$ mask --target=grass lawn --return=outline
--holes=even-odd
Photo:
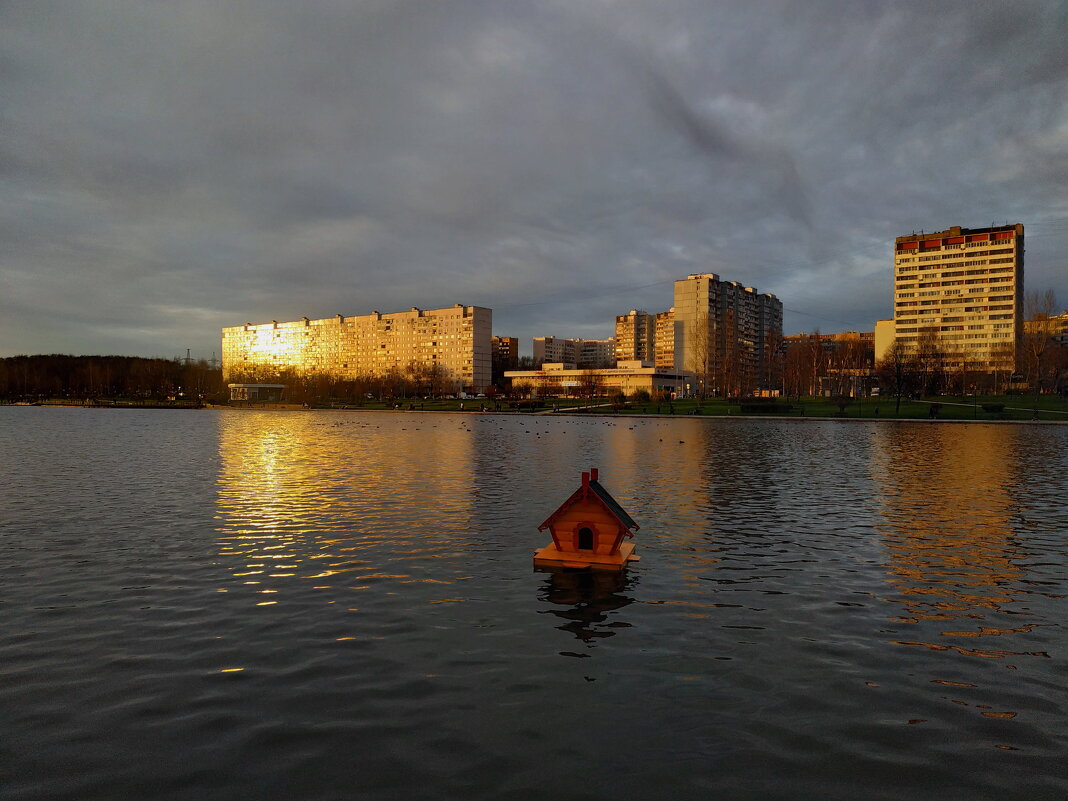
[[[476,413],[480,410],[523,413],[555,411],[587,414],[662,415],[689,416],[696,414],[704,416],[789,417],[871,419],[932,419],[932,406],[937,404],[936,417],[943,420],[1056,420],[1068,422],[1068,399],[1053,395],[1033,396],[1022,395],[1000,396],[938,396],[918,400],[902,399],[899,413],[895,414],[894,397],[868,398],[852,401],[842,410],[829,398],[811,397],[767,400],[769,411],[742,409],[753,404],[752,400],[711,398],[703,400],[683,399],[668,403],[625,404],[621,407],[604,398],[588,401],[572,398],[548,398],[534,404],[529,401],[514,402],[504,399],[497,402],[493,399],[403,399],[398,401],[400,410]],[[319,409],[388,410],[395,408],[387,402],[367,399],[358,404],[338,402],[314,406]],[[43,404],[74,403],[68,400],[47,401]],[[138,405],[117,401],[115,406]]]
[[[736,416],[759,417],[773,416],[796,417],[842,417],[856,419],[931,419],[933,406],[937,405],[935,417],[946,420],[1062,420],[1068,422],[1068,401],[1057,396],[1047,395],[1038,397],[1037,404],[1032,396],[981,396],[977,398],[956,396],[940,396],[918,400],[902,399],[899,413],[895,411],[896,401],[893,397],[855,399],[842,410],[830,398],[806,397],[799,399],[777,399],[771,403],[777,406],[789,405],[791,409],[765,412],[742,410],[752,401],[713,398],[704,400],[684,399],[668,404],[629,404],[618,410],[609,405],[591,409],[586,413],[657,414],[692,415],[696,413],[705,416]],[[1003,407],[1000,411],[994,410],[998,404]]]

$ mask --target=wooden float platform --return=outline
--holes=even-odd
[[[637,562],[641,558],[634,552],[635,548],[634,544],[628,542],[620,545],[617,553],[607,554],[598,554],[590,551],[578,552],[570,551],[566,552],[558,550],[554,542],[534,552],[534,567],[551,567],[556,566],[577,569],[585,568],[595,570],[620,570],[630,562]]]

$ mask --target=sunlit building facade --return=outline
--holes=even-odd
[[[641,310],[632,309],[626,315],[617,315],[615,319],[615,357],[617,361],[639,360],[652,363],[655,358],[655,341],[656,323],[655,316]]]
[[[681,364],[677,363],[675,346],[677,322],[675,318],[675,310],[674,306],[665,312],[660,312],[655,315],[654,330],[654,363],[657,368],[666,369],[681,369]]]
[[[1033,319],[1025,321],[1023,325],[1025,334],[1030,335],[1046,335],[1059,345],[1068,347],[1068,310],[1055,314],[1049,314],[1042,312],[1038,312]]]
[[[673,308],[667,311],[653,314],[640,310],[632,309],[626,315],[616,315],[615,356],[617,362],[636,360],[647,362],[659,368],[672,370],[676,368],[675,347],[675,317]]]
[[[577,341],[577,361],[578,365],[589,368],[609,368],[616,364],[615,352],[616,348],[614,338],[595,340],[585,339]]]
[[[252,324],[224,328],[222,332],[223,375],[226,381],[233,376],[275,371],[292,370],[302,374],[322,374],[345,378],[387,375],[394,371],[402,373],[433,368],[443,370],[446,383],[477,392],[482,392],[491,381],[492,349],[492,309],[458,304],[448,308],[425,310],[414,307],[406,312],[345,317],[341,315],[326,319]]]
[[[646,391],[653,397],[659,394],[680,395],[685,393],[687,385],[692,381],[692,376],[667,369],[656,368],[638,360],[617,363],[616,367],[579,369],[570,364],[558,363],[546,363],[538,370],[510,371],[505,374],[510,381],[514,390],[536,396],[566,395],[579,396],[609,396],[619,394],[627,396],[636,391]]]
[[[562,363],[580,366],[586,368],[600,368],[609,367],[615,364],[616,341],[612,338],[600,340],[570,339],[549,336],[533,338],[533,358],[536,365],[547,363]]]
[[[675,363],[678,368],[695,374],[702,385],[696,391],[730,394],[745,393],[768,387],[772,381],[770,373],[771,358],[782,337],[783,306],[776,296],[733,281],[722,281],[716,273],[690,274],[686,279],[675,281],[674,292],[675,350]]]
[[[947,369],[970,369],[982,371],[1012,370],[1015,365],[1023,318],[1022,302],[1024,277],[1024,225],[1015,224],[968,230],[957,226],[937,233],[901,236],[896,238],[894,256],[894,338],[911,352],[917,352],[927,341],[944,354]]]

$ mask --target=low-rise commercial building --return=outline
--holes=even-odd
[[[579,369],[569,363],[545,363],[540,370],[520,371],[509,371],[504,375],[511,380],[513,390],[533,395],[608,396],[619,394],[629,395],[638,390],[643,390],[651,394],[666,393],[681,396],[689,393],[693,385],[693,375],[654,366],[648,362],[634,361],[621,362],[614,368]]]

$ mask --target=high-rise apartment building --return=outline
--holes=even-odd
[[[673,307],[665,312],[660,312],[655,315],[654,330],[654,364],[657,368],[672,369],[681,368],[681,363],[677,362],[675,349],[676,329],[678,324],[675,318],[675,309]]]
[[[632,309],[626,315],[617,315],[615,319],[615,360],[620,361],[638,360],[652,363],[655,358],[655,316],[641,310]]]
[[[518,337],[493,336],[492,343],[494,358],[505,364],[510,365],[507,369],[515,369],[515,365],[518,360]]]
[[[1014,369],[1023,316],[1022,307],[1024,268],[1024,225],[1016,224],[974,229],[955,227],[934,234],[914,234],[896,237],[894,259],[894,339],[913,352],[922,350],[926,342],[938,348],[947,369],[969,369],[989,372]]]
[[[713,273],[691,275],[674,283],[674,318],[678,325],[675,330],[675,360],[681,368],[695,374],[697,383],[694,391],[730,394],[744,394],[769,386],[772,355],[782,337],[782,303],[775,296],[732,281],[722,281]]]
[[[265,371],[292,370],[302,373],[320,373],[344,378],[383,375],[395,370],[404,373],[417,369],[439,368],[445,372],[445,380],[461,388],[482,392],[491,381],[492,344],[491,339],[492,309],[458,304],[448,308],[425,310],[415,307],[406,312],[346,317],[339,315],[328,319],[252,324],[224,328],[222,332],[223,379]]]
[[[675,350],[675,325],[674,308],[667,311],[653,314],[640,310],[631,309],[627,314],[616,316],[615,358],[617,362],[639,360],[649,363],[661,368],[676,369]]]
[[[500,388],[504,383],[504,372],[518,368],[518,337],[493,336],[492,341],[492,384]]]

